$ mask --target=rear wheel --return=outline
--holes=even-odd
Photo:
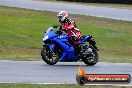
[[[86,64],[90,66],[91,66],[95,65],[98,61],[98,54],[96,49],[91,46],[87,46],[87,48],[85,52],[83,53],[88,52],[90,54],[83,54],[83,56],[82,61]]]
[[[61,56],[60,55],[60,51],[55,47],[57,46],[55,46],[53,51],[50,51],[50,48],[48,46],[44,46],[41,51],[41,54],[42,58],[47,64],[52,65],[56,64],[59,60]]]

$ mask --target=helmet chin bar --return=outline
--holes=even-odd
[[[62,17],[61,21],[63,22],[65,19],[65,17]]]
[[[62,22],[66,19],[63,17],[59,16],[58,18],[59,22]]]
[[[67,19],[66,17],[63,21],[59,19],[58,20],[59,22],[64,23],[65,23]]]

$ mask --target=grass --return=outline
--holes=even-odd
[[[39,1],[43,1],[56,2],[66,3],[77,4],[84,5],[97,6],[103,6],[115,8],[125,9],[129,9],[132,10],[132,5],[130,4],[114,4],[110,3],[112,4],[108,3],[93,3],[79,2],[74,2],[64,1],[50,0],[36,0]]]
[[[40,47],[42,47],[42,43],[43,31],[49,27],[52,24],[56,23],[55,18],[52,22],[51,20],[54,18],[51,16],[52,14],[48,12],[44,12],[38,11],[34,12],[33,10],[29,10],[13,8],[4,7],[0,7],[0,43],[0,59],[18,60],[40,60]]]
[[[39,11],[23,9],[16,8],[4,7],[1,6],[0,9],[0,59],[3,60],[25,60],[29,61],[34,60],[41,60],[40,53],[40,48],[42,47],[43,43],[42,44],[43,31],[47,29],[49,27],[54,24],[58,24],[56,16],[57,13],[53,12],[43,11]],[[88,16],[78,15],[74,14],[69,17],[76,21],[76,23],[78,27],[84,35],[88,35],[89,34],[93,35],[97,42],[97,46],[99,47],[100,51],[99,53],[100,57],[100,61],[115,62],[127,62],[132,63],[132,53],[131,55],[132,49],[132,22],[126,21],[115,20],[111,19],[94,17],[92,16]]]
[[[0,88],[109,88],[107,87],[112,88],[126,88],[126,87],[125,87],[121,86],[123,87],[119,86],[121,87],[117,86],[86,86],[72,85],[41,85],[27,84],[0,84]],[[127,88],[131,88],[132,87],[128,87]]]

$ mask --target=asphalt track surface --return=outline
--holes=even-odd
[[[76,75],[78,67],[81,66],[85,69],[88,74],[98,73],[99,74],[119,74],[119,73],[124,74],[128,74],[132,75],[132,64],[126,63],[108,63],[100,62],[98,63],[94,66],[87,66],[82,62],[68,62],[70,63],[64,62],[58,62],[56,65],[52,66],[47,65],[45,62],[41,61],[16,61],[0,60],[0,83],[25,83],[42,84],[55,84],[53,83],[62,84],[77,84],[76,79]],[[132,82],[129,84],[118,84],[121,85],[127,85],[132,86]],[[108,84],[111,85],[113,84]]]
[[[69,4],[60,3],[44,2],[40,1],[24,0],[0,0],[0,6],[4,6],[17,7],[31,9],[40,10],[53,11],[57,12],[61,10],[65,10],[69,12],[69,13],[76,14],[88,15],[100,17],[112,18],[114,19],[123,20],[132,21],[132,10],[122,9],[106,7],[90,6],[81,5]]]

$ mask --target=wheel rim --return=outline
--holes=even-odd
[[[92,56],[88,57],[87,59],[89,63],[96,63],[97,62],[96,57],[96,55],[93,49],[92,50]]]
[[[48,49],[46,49],[45,53],[46,51],[46,55],[45,55],[47,60],[51,62],[52,63],[56,61],[57,61],[58,57],[58,53],[56,51],[56,53],[51,51]]]

